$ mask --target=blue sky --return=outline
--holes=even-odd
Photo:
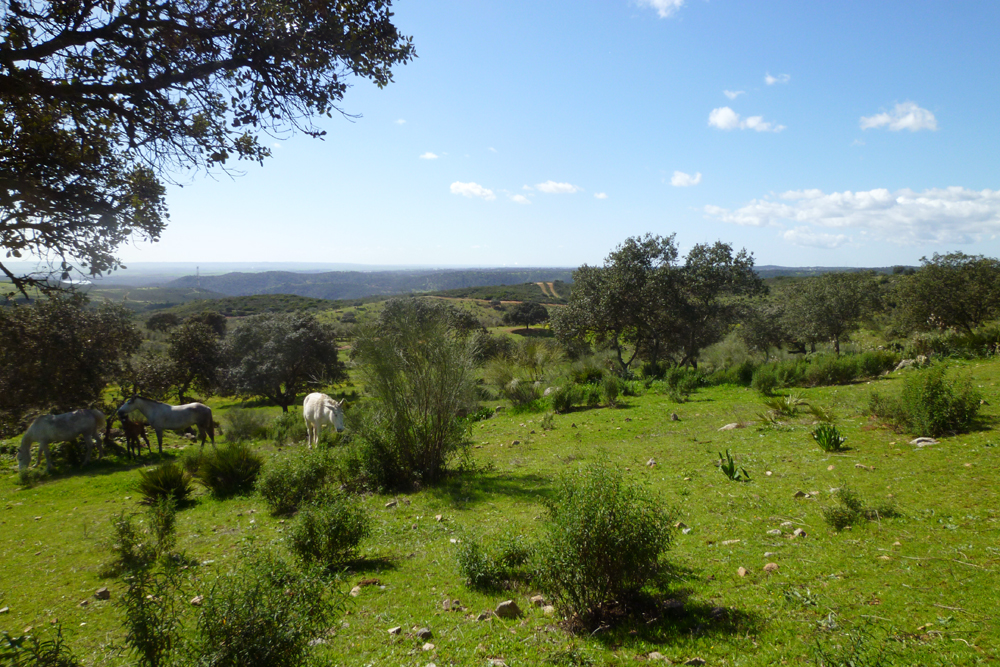
[[[343,99],[344,110],[362,117],[324,119],[325,141],[298,136],[274,138],[274,157],[237,178],[200,178],[168,192],[171,220],[161,242],[122,248],[125,261],[289,261],[442,266],[574,266],[597,263],[629,235],[675,233],[682,252],[697,243],[723,240],[753,252],[758,264],[849,266],[917,264],[921,256],[954,250],[1000,257],[1000,2],[736,2],[729,0],[472,1],[395,2],[396,26],[413,37],[418,59],[396,71],[395,81],[383,90],[359,80]]]

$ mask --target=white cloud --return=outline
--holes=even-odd
[[[431,160],[438,159],[438,155],[428,151],[423,154],[422,154],[418,157],[421,159]]]
[[[671,185],[677,187],[687,187],[697,185],[701,182],[702,174],[699,172],[692,176],[686,173],[679,171],[674,171],[671,181]]]
[[[598,199],[603,200],[608,198],[607,194],[603,192],[598,192],[600,193],[595,193],[594,197]]]
[[[723,93],[726,97],[732,100],[736,99],[740,94],[745,94],[745,91],[740,90],[736,91],[724,90]]]
[[[531,191],[535,188],[533,188],[529,185],[525,184],[527,185],[523,185],[522,188],[524,190]]]
[[[734,111],[729,106],[714,109],[710,112],[708,124],[723,130],[744,129],[751,129],[758,132],[780,132],[785,129],[785,125],[777,125],[763,120],[762,116],[753,116],[743,119]]]
[[[406,120],[401,118],[393,122],[398,125],[402,125],[406,123]]]
[[[684,4],[686,0],[638,0],[638,5],[649,7],[656,10],[660,18],[668,18],[677,12]]]
[[[832,234],[817,232],[806,226],[800,226],[793,229],[785,231],[782,236],[785,240],[796,245],[830,249],[836,248],[848,242],[849,238],[843,234]]]
[[[528,198],[523,195],[518,194],[511,196],[511,200],[519,204],[529,204],[532,202]]]
[[[819,190],[788,191],[773,198],[754,200],[735,211],[715,206],[705,206],[707,216],[738,225],[783,227],[786,222],[796,225],[791,234],[792,239],[813,239],[828,243],[837,242],[836,235],[825,236],[809,230],[811,226],[836,231],[855,230],[860,238],[873,242],[889,242],[899,245],[971,243],[1000,234],[1000,191],[990,190],[974,191],[959,186],[921,191],[876,189],[864,192],[835,192],[827,194]]]
[[[497,153],[497,150],[493,147],[488,147],[488,149],[490,152]]]
[[[575,193],[583,189],[569,183],[560,183],[549,180],[543,183],[536,184],[536,188],[540,191],[549,194],[568,194]]]
[[[908,130],[912,132],[920,130],[937,131],[937,122],[933,113],[918,106],[915,102],[908,101],[897,104],[891,113],[884,112],[860,119],[860,129],[866,129],[886,127],[892,131]]]
[[[777,77],[773,76],[768,72],[765,77],[765,81],[767,85],[773,85],[776,83],[788,83],[790,80],[790,75],[786,74],[779,74]]]
[[[277,142],[273,142],[272,147],[275,149],[280,149],[283,147],[281,143]]]
[[[494,192],[474,182],[467,183],[455,182],[450,185],[451,194],[459,194],[468,197],[478,197],[490,202],[496,198]]]

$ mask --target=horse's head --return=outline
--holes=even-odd
[[[135,401],[136,403],[137,396],[133,396],[120,406],[116,412],[121,417],[127,415],[131,412],[136,409]]]
[[[344,429],[344,415],[343,408],[345,401],[345,399],[338,401],[331,399],[325,403],[332,411],[334,426],[338,432],[342,432]]]

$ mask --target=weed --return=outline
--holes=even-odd
[[[873,506],[868,506],[857,493],[846,487],[837,490],[834,497],[840,502],[839,506],[830,506],[822,508],[824,519],[831,527],[838,532],[850,526],[858,525],[862,522],[897,517],[901,515],[894,503],[890,501],[882,501]]]
[[[19,637],[13,637],[6,632],[0,633],[0,664],[10,667],[82,667],[82,664],[65,644],[62,636],[60,624],[55,626],[56,637],[43,641],[36,636],[27,634]]]
[[[841,435],[835,425],[824,423],[818,426],[812,433],[812,437],[823,450],[827,452],[836,452],[843,450],[843,445],[846,441],[846,437]]]
[[[459,571],[470,588],[481,590],[491,590],[511,588],[518,582],[525,582],[530,579],[530,574],[525,568],[534,554],[534,546],[530,544],[520,532],[509,530],[488,541],[481,541],[471,536],[464,539],[460,545],[456,557]]]
[[[268,435],[268,428],[266,416],[260,412],[242,408],[235,408],[228,411],[224,418],[226,422],[226,441],[239,443],[266,439]]]
[[[719,452],[720,461],[719,465],[721,472],[731,481],[751,481],[749,475],[743,467],[737,468],[735,461],[727,448],[725,457]]]
[[[832,639],[825,644],[817,640],[812,652],[816,667],[885,667],[898,664],[895,656],[890,648],[889,632],[872,632],[865,629],[857,629],[846,632],[842,638]]]
[[[544,415],[540,422],[541,428],[546,431],[550,431],[555,428],[554,421],[554,413],[549,413]]]

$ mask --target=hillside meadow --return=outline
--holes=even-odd
[[[658,661],[715,665],[833,664],[882,665],[994,665],[1000,645],[995,584],[1000,566],[1000,507],[995,479],[1000,449],[996,432],[1000,360],[951,362],[948,373],[969,377],[986,399],[975,431],[920,448],[909,443],[911,437],[877,426],[861,413],[871,390],[897,391],[904,371],[858,385],[793,390],[804,401],[834,411],[848,449],[835,455],[822,451],[811,438],[813,419],[807,412],[766,427],[756,416],[765,409],[758,392],[731,386],[701,388],[682,404],[652,392],[626,397],[618,407],[578,408],[566,414],[504,410],[471,426],[469,455],[444,484],[397,496],[368,495],[362,500],[374,517],[374,529],[352,565],[331,575],[330,586],[343,601],[343,611],[313,652],[318,665],[600,665]],[[540,540],[555,479],[596,461],[611,463],[653,492],[676,513],[669,583],[640,615],[592,634],[572,634],[557,615],[547,615],[529,602],[533,588],[481,593],[467,588],[454,559],[461,541],[512,531]],[[89,665],[130,664],[114,647],[121,644],[120,580],[101,576],[113,515],[141,511],[135,489],[139,468],[161,461],[147,452],[139,465],[111,456],[80,471],[66,465],[30,489],[19,486],[13,456],[4,454],[0,493],[0,629],[49,637],[58,625],[72,650]],[[220,501],[202,493],[177,515],[178,548],[198,564],[185,570],[184,606],[188,627],[198,611],[186,601],[207,592],[214,578],[226,573],[244,549],[281,544],[288,517],[273,517],[256,495]],[[837,505],[833,491],[847,487],[871,504],[893,500],[901,516],[864,521],[838,533],[823,520],[822,508]],[[519,620],[476,619],[505,599],[514,599],[525,613]],[[719,454],[728,450],[751,481],[731,482],[719,471]],[[304,444],[281,448],[261,441],[255,445],[267,458],[288,456]],[[191,444],[170,433],[163,458],[175,458]],[[238,403],[214,398],[211,404],[222,417]],[[108,586],[111,600],[95,600],[95,590]],[[422,626],[432,631],[430,640],[414,636]],[[251,408],[277,415],[277,408]]]

